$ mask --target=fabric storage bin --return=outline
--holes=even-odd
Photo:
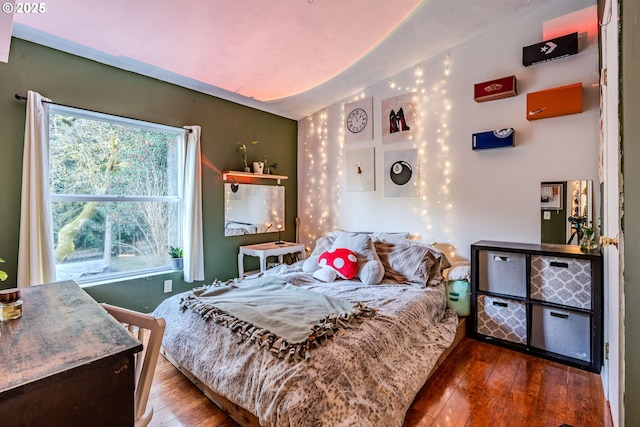
[[[470,283],[466,280],[456,280],[454,281],[448,281],[446,285],[447,299],[447,307],[456,311],[459,316],[468,316],[470,313]]]
[[[526,268],[526,255],[516,253],[498,252],[487,250],[481,250],[479,253],[479,260],[478,267],[479,271],[478,284],[478,289],[488,292],[520,297],[525,298],[527,285]]]
[[[508,341],[522,344],[526,344],[527,339],[526,314],[526,307],[524,302],[503,298],[486,295],[479,295],[477,298],[477,326],[476,333]]]
[[[591,309],[592,294],[591,271],[591,264],[589,260],[570,258],[542,256],[531,256],[531,298],[542,301],[550,302],[583,309]]]
[[[532,308],[531,346],[551,352],[584,361],[591,361],[590,346],[590,315],[585,313],[555,308],[534,304]]]

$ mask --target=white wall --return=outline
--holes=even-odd
[[[506,22],[501,28],[417,65],[411,69],[370,87],[299,122],[298,197],[301,241],[311,247],[318,235],[335,228],[358,231],[407,231],[424,239],[435,239],[453,257],[469,258],[469,244],[481,239],[536,243],[540,241],[539,185],[541,181],[593,179],[598,202],[599,103],[597,34],[591,34],[579,54],[548,63],[526,67],[522,66],[522,47],[543,41],[543,22],[570,12],[559,2],[535,15],[530,14],[518,21]],[[384,198],[383,169],[384,151],[411,148],[420,148],[420,197]],[[413,91],[419,94],[418,136],[414,141],[382,144],[381,100]],[[583,83],[583,113],[534,121],[526,121],[526,93],[579,82]],[[374,109],[374,141],[344,144],[343,103],[373,95]],[[376,189],[372,192],[347,192],[344,166],[345,150],[375,147]],[[479,104],[473,100],[473,84],[512,75],[517,77],[518,96]],[[515,147],[480,151],[471,150],[471,134],[509,127],[515,128]],[[586,0],[584,7],[596,4]],[[592,6],[594,23],[597,18]]]

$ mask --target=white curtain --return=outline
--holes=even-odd
[[[201,159],[200,138],[201,130],[200,126],[184,126],[192,132],[187,134],[186,142],[183,187],[183,204],[182,208],[183,228],[183,235],[184,281],[189,282],[196,280],[204,280],[204,259],[202,213],[202,176]]]
[[[52,217],[51,212],[49,178],[49,121],[48,106],[42,103],[49,100],[30,90],[27,97],[23,161],[20,232],[17,282],[19,287],[24,287],[56,281]]]

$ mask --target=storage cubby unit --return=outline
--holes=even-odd
[[[602,287],[602,257],[599,251],[583,252],[578,246],[566,245],[530,244],[490,241],[480,241],[471,245],[471,311],[469,326],[469,334],[475,338],[573,366],[599,373],[602,365],[603,294]]]

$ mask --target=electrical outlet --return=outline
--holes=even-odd
[[[172,280],[165,280],[164,283],[164,293],[168,293],[172,292]]]

